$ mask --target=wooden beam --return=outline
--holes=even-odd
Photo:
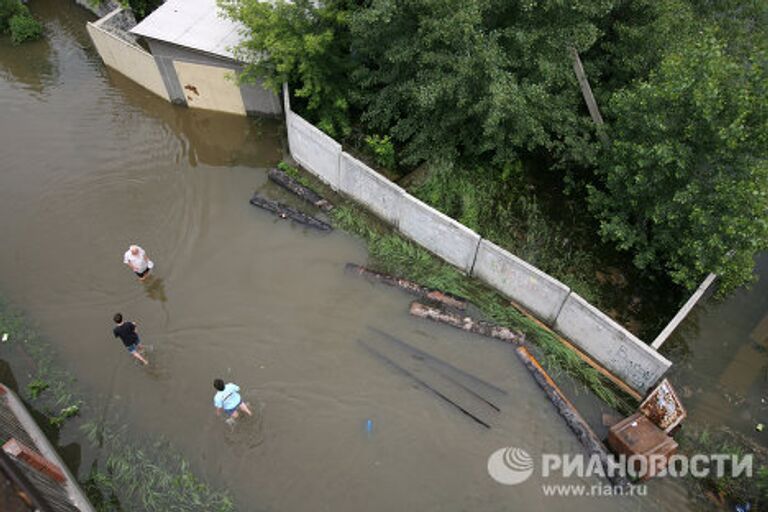
[[[525,346],[518,346],[515,351],[518,357],[537,382],[568,426],[573,432],[589,456],[597,456],[607,473],[608,466],[607,462],[609,455],[607,450],[602,442],[574,406],[565,396],[556,384]],[[628,483],[620,476],[615,476],[608,479],[616,486],[624,486]]]
[[[573,68],[580,86],[583,96],[588,108],[590,115],[598,130],[598,134],[601,140],[604,144],[608,144],[609,140],[603,128],[604,122],[584,69],[583,65],[578,52],[574,47],[569,48],[573,62]]]
[[[410,309],[410,313],[415,316],[431,320],[449,325],[459,329],[481,335],[490,337],[513,343],[520,343],[524,341],[524,334],[499,325],[444,311],[416,302],[412,302]]]
[[[524,315],[543,329],[550,333],[555,339],[575,353],[583,361],[603,375],[623,391],[640,403],[644,396],[628,385],[621,379],[610,371],[605,368],[569,341],[562,337],[516,302],[510,300],[510,304]]]
[[[403,290],[414,295],[440,303],[459,310],[465,310],[467,306],[466,299],[444,292],[424,287],[412,281],[387,274],[381,273],[353,263],[347,263],[345,267],[345,271],[353,274],[359,275],[370,281],[380,282]]]

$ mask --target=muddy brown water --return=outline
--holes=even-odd
[[[485,470],[489,454],[507,445],[523,448],[536,458],[543,453],[580,453],[579,445],[507,346],[408,317],[409,296],[342,274],[346,261],[366,262],[363,243],[343,233],[320,234],[287,224],[249,206],[248,199],[255,188],[276,195],[264,172],[284,157],[285,145],[280,121],[246,119],[173,107],[101,65],[83,26],[92,16],[68,2],[36,0],[31,7],[46,24],[46,40],[18,47],[0,40],[0,289],[36,321],[99,414],[118,416],[136,436],[167,436],[208,482],[231,491],[240,511],[369,510],[682,510],[699,508],[676,481],[654,481],[645,498],[543,498],[541,484],[565,482],[535,475],[522,485],[504,486],[493,481]],[[506,390],[492,428],[487,431],[363,350],[356,340],[372,338],[368,326],[375,326]],[[247,399],[261,408],[261,421],[242,422],[233,433],[213,413],[211,380],[218,376],[239,383]],[[152,347],[150,369],[139,368],[111,335],[111,317],[117,310],[138,323],[144,342]],[[123,252],[132,241],[143,245],[156,264],[153,282],[141,285],[121,263]],[[569,479],[566,483],[600,484],[598,479]],[[365,433],[366,420],[373,421],[373,432]]]

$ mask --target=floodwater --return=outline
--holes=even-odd
[[[768,447],[768,431],[759,432],[755,426],[768,423],[768,253],[757,257],[755,273],[758,277],[757,281],[722,300],[713,295],[716,285],[709,291],[710,295],[699,303],[661,349],[675,363],[671,377],[688,409],[690,420],[702,425],[723,425],[750,438],[764,447]]]
[[[167,436],[205,480],[232,493],[240,510],[310,511],[473,510],[701,510],[675,481],[653,481],[645,498],[544,498],[541,485],[565,481],[537,476],[518,486],[502,486],[490,478],[485,467],[490,453],[507,445],[522,448],[536,459],[543,453],[581,453],[578,444],[509,347],[409,317],[407,295],[343,275],[346,261],[366,262],[363,243],[343,233],[319,234],[279,221],[247,204],[254,189],[279,196],[264,174],[285,155],[282,126],[278,121],[252,120],[173,107],[101,65],[83,26],[91,15],[67,1],[35,0],[31,7],[46,23],[47,40],[19,47],[0,41],[0,289],[37,322],[100,416],[120,418],[135,437]],[[376,338],[369,327],[379,328],[501,388],[491,430],[482,427],[362,348],[358,341]],[[260,419],[240,422],[233,433],[213,412],[211,380],[216,377],[236,381],[260,412]],[[137,323],[153,364],[141,369],[111,335],[111,316],[118,311]],[[156,264],[153,279],[142,286],[122,264],[122,253],[131,242],[142,244]],[[600,484],[599,480],[570,478],[567,483]]]

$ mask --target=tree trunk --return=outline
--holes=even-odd
[[[444,311],[416,302],[412,302],[410,309],[410,313],[415,316],[441,322],[463,330],[477,334],[494,338],[513,343],[520,343],[524,341],[524,335],[521,333],[499,325]]]
[[[445,305],[460,310],[465,310],[467,305],[466,300],[451,294],[427,288],[409,280],[374,271],[362,266],[348,262],[345,267],[345,271],[362,276],[368,280],[380,282],[395,287],[402,289],[410,293]]]
[[[281,203],[264,198],[255,194],[249,202],[253,205],[259,207],[273,213],[283,219],[289,219],[300,224],[323,231],[332,231],[332,226],[314,217],[305,214],[295,209]]]
[[[545,393],[551,402],[582,445],[589,456],[597,455],[607,475],[607,460],[609,456],[607,449],[588,424],[572,404],[564,395],[557,385],[525,346],[519,346],[516,350],[517,355]],[[608,478],[614,486],[627,486],[627,481],[619,475]]]
[[[268,171],[268,178],[274,182],[308,202],[326,212],[333,209],[333,205],[311,189],[303,185],[283,171],[273,168]]]

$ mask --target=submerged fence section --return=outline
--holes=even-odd
[[[86,28],[99,54],[106,65],[118,71],[137,83],[166,100],[169,100],[167,91],[153,56],[138,45],[116,35],[119,31],[110,31],[110,25],[115,22],[126,11],[120,7],[93,23],[87,23]]]
[[[470,229],[419,200],[366,165],[343,151],[340,144],[290,109],[289,90],[284,86],[284,102],[290,154],[302,166],[336,190],[350,197],[396,228],[405,236],[464,272],[481,280],[529,311],[643,396],[670,368],[671,362],[572,291],[564,284],[480,236]]]

